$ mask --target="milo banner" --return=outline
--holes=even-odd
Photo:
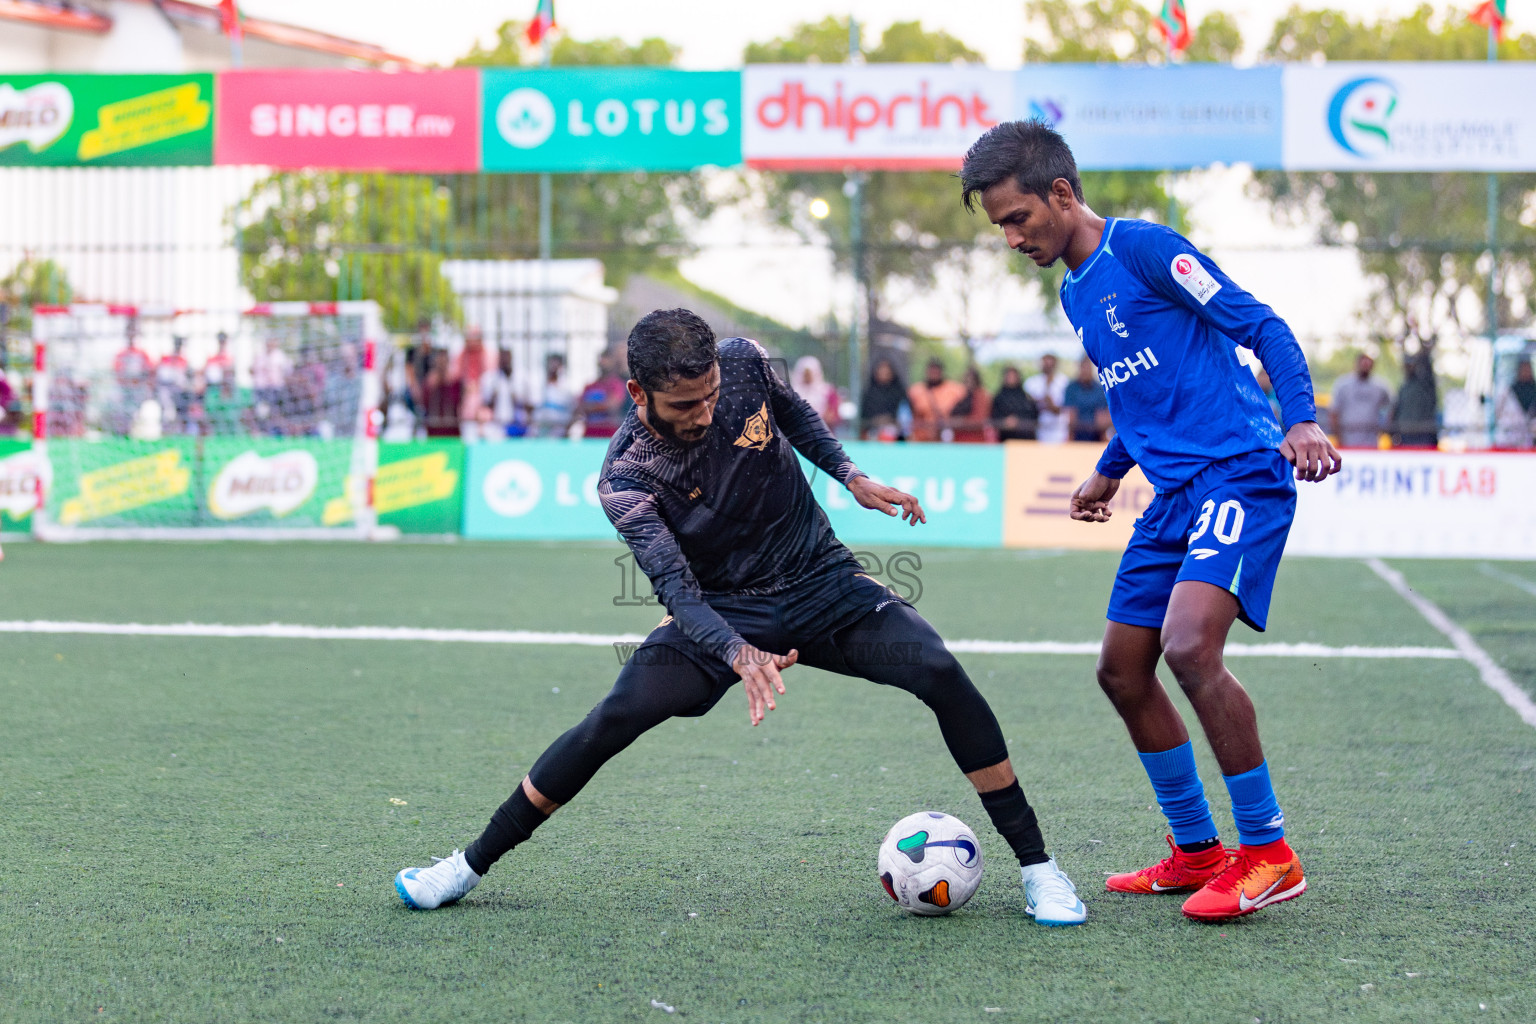
[[[48,518],[64,527],[128,526],[133,527],[279,526],[300,527],[344,526],[354,519],[350,488],[361,486],[349,478],[353,442],[309,439],[171,438],[155,441],[90,441],[63,439],[49,442],[47,450],[53,481],[47,493]]]
[[[455,534],[460,531],[464,504],[462,484],[465,464],[465,446],[456,439],[451,441],[379,445],[379,464],[374,483],[374,507],[380,524],[393,526],[406,533]]]
[[[24,532],[30,530],[32,513],[36,507],[40,487],[45,493],[50,485],[47,462],[33,452],[29,442],[14,440],[0,440],[0,532]]]
[[[209,165],[213,155],[213,76],[209,74],[173,75],[63,75],[0,75],[0,165],[66,166],[151,165]]]

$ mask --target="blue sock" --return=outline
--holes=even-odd
[[[1214,839],[1218,834],[1195,765],[1191,741],[1187,741],[1178,747],[1162,752],[1138,754],[1150,779],[1159,804],[1168,821],[1176,844],[1183,845]]]
[[[1257,767],[1236,776],[1223,776],[1231,798],[1233,814],[1241,842],[1246,845],[1260,845],[1272,842],[1284,836],[1283,815],[1273,791],[1266,761]]]

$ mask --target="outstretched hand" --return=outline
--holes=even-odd
[[[913,526],[921,522],[926,523],[926,516],[917,498],[900,490],[878,483],[866,476],[859,476],[847,484],[850,492],[862,507],[882,512],[890,516],[899,516]],[[901,509],[899,514],[896,505]]]
[[[1279,451],[1295,468],[1296,479],[1308,481],[1321,481],[1341,469],[1342,461],[1340,454],[1317,423],[1312,420],[1295,424],[1289,429]]]
[[[787,655],[772,654],[747,644],[741,647],[732,663],[732,667],[742,679],[749,703],[749,718],[754,728],[762,721],[767,711],[775,710],[774,692],[782,695],[786,692],[780,672],[798,662],[798,651],[792,648]]]
[[[1095,471],[1072,493],[1069,511],[1070,518],[1080,521],[1101,523],[1109,520],[1113,514],[1110,503],[1122,482],[1118,479],[1106,477]]]

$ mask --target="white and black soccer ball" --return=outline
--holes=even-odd
[[[928,916],[947,914],[964,905],[978,888],[983,872],[983,860],[979,842],[970,828],[954,816],[934,811],[922,811],[903,818],[891,828],[881,845],[878,862],[879,877],[887,893],[904,909],[914,914]]]

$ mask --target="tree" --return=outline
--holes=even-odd
[[[25,339],[32,330],[32,307],[39,305],[67,305],[74,299],[74,290],[63,267],[52,259],[38,259],[28,256],[17,263],[8,275],[0,279],[0,369],[12,358],[9,348],[11,338]]]
[[[1485,313],[1466,323],[1467,310],[1482,310],[1491,266],[1486,254],[1486,175],[1466,173],[1270,172],[1257,173],[1253,190],[1281,212],[1299,218],[1318,218],[1321,242],[1354,246],[1372,288],[1366,312],[1377,335],[1409,349],[1431,349],[1443,332],[1466,333],[1474,325],[1487,330]],[[1487,33],[1455,10],[1438,19],[1427,5],[1405,16],[1368,22],[1331,9],[1307,11],[1295,6],[1276,24],[1264,54],[1275,60],[1476,60],[1486,56]],[[1530,313],[1522,299],[1536,274],[1536,229],[1523,219],[1536,188],[1536,174],[1500,174],[1497,222],[1502,251],[1496,278],[1499,294],[1498,322],[1507,324]],[[1500,59],[1536,60],[1536,36],[1508,37],[1499,48]]]
[[[241,277],[257,301],[369,298],[380,302],[387,326],[397,330],[411,329],[420,319],[456,315],[458,305],[440,269],[452,223],[449,192],[427,176],[303,171],[276,174],[257,183],[231,214],[238,231]]]
[[[837,271],[852,274],[856,255],[862,258],[866,314],[871,325],[883,319],[888,290],[894,282],[916,289],[932,287],[938,268],[961,260],[992,227],[966,214],[959,202],[954,177],[946,172],[875,172],[862,175],[862,244],[857,255],[852,244],[852,206],[845,174],[833,172],[764,172],[758,176],[766,206],[777,222],[810,237],[823,232],[831,239]],[[788,36],[746,46],[746,63],[845,62],[849,59],[849,20],[829,17],[818,23],[798,25]],[[869,63],[980,61],[983,56],[946,32],[925,30],[919,21],[894,23],[885,30],[877,44],[863,52]],[[818,224],[804,213],[812,199],[825,200],[831,212]]]

